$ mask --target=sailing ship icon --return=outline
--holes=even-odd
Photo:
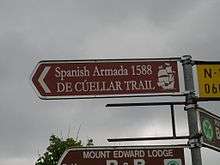
[[[158,83],[157,81],[158,86],[163,88],[165,90],[170,90],[174,89],[175,80],[174,73],[175,75],[175,71],[173,71],[172,66],[171,67],[170,63],[165,63],[164,65],[160,65],[158,69],[159,69],[158,74]]]

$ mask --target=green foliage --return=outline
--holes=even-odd
[[[65,140],[62,139],[55,135],[52,135],[49,140],[50,144],[47,148],[46,152],[42,155],[41,154],[35,165],[57,165],[58,162],[60,158],[64,152],[66,150],[70,148],[77,147],[81,147],[83,146],[81,141],[75,140],[72,138],[68,138]],[[93,140],[91,139],[89,139],[86,146],[93,146]]]

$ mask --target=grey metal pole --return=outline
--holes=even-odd
[[[192,163],[192,165],[202,165],[201,151],[201,147],[199,134],[198,125],[198,119],[196,109],[195,93],[194,92],[195,88],[194,87],[193,75],[192,62],[192,57],[189,55],[184,55],[182,58],[182,62],[184,75],[185,89],[187,91],[186,98],[186,104],[185,109],[187,112],[188,119],[189,133],[190,138],[189,142],[191,151]]]

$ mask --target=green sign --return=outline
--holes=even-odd
[[[220,151],[220,117],[217,116],[201,108],[198,108],[197,111],[199,112],[200,126],[202,134],[202,138],[201,140],[203,145],[209,148],[211,148],[217,151]]]
[[[169,162],[168,161],[168,165],[179,165],[179,163],[177,161],[173,160]]]
[[[181,160],[182,159],[165,159],[164,161],[164,165],[182,165]]]
[[[202,123],[202,132],[203,132],[205,137],[208,141],[212,142],[214,138],[214,130],[213,126],[211,122],[208,118],[207,118],[203,120]]]

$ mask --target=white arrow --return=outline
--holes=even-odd
[[[39,77],[38,81],[46,93],[51,93],[50,89],[48,87],[44,81],[44,79],[51,67],[50,66],[46,66],[48,67],[45,67],[43,71]]]

